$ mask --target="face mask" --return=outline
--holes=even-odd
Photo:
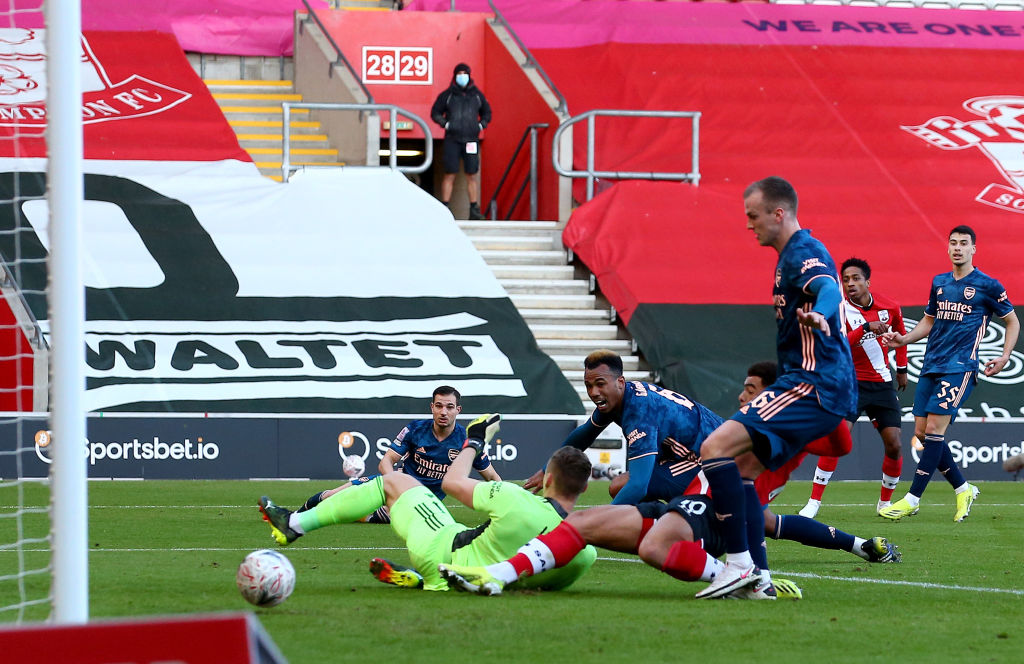
[[[469,75],[464,73],[460,73],[455,76],[455,81],[458,86],[463,87],[467,87],[469,80]]]

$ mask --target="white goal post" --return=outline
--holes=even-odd
[[[86,435],[82,398],[85,388],[84,363],[84,326],[85,308],[80,249],[82,203],[84,195],[80,59],[81,47],[81,10],[79,0],[46,0],[44,7],[48,58],[47,123],[47,162],[50,241],[49,268],[51,339],[51,422],[53,434],[53,461],[50,474],[51,481],[53,606],[52,621],[59,623],[82,623],[88,620],[88,521],[87,464],[82,451]]]

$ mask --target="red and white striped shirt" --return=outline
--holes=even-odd
[[[865,323],[880,321],[902,335],[906,333],[904,322],[899,304],[890,298],[872,293],[871,301],[867,307],[862,307],[848,300],[844,300],[846,315],[846,328],[848,341],[851,347],[857,380],[872,382],[889,382],[893,378],[889,366],[888,350],[873,332],[863,330]],[[907,369],[907,350],[904,346],[896,349],[896,365],[898,369]]]

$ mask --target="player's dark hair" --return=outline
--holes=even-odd
[[[798,207],[798,197],[794,187],[786,180],[777,176],[770,176],[749,185],[744,192],[744,199],[759,190],[762,194],[762,201],[768,210],[778,207],[787,208],[795,217]]]
[[[446,385],[438,386],[433,392],[431,401],[439,395],[444,396],[454,395],[455,399],[455,404],[456,406],[460,405],[461,393],[453,387]]]
[[[752,364],[747,370],[747,375],[759,378],[766,387],[774,383],[777,377],[777,366],[775,362],[769,361],[763,361]]]
[[[966,225],[958,225],[951,230],[948,235],[947,240],[954,234],[964,234],[970,236],[972,244],[976,244],[976,235],[974,230],[970,227]]]
[[[584,366],[585,370],[592,370],[602,365],[607,366],[615,377],[623,375],[623,362],[621,357],[613,351],[605,349],[601,349],[591,353],[584,359]]]
[[[584,452],[572,446],[564,446],[554,452],[548,462],[546,468],[553,476],[555,485],[560,492],[572,496],[577,496],[586,490],[592,469],[590,460]]]
[[[847,268],[854,267],[860,269],[866,279],[870,279],[871,275],[871,269],[869,265],[865,260],[855,257],[851,257],[844,261],[841,266],[840,273],[841,275]]]

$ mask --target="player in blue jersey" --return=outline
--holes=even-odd
[[[378,468],[380,476],[398,471],[394,468],[398,463],[404,461],[401,471],[415,478],[441,501],[446,496],[441,487],[443,478],[451,463],[459,453],[466,438],[466,430],[455,421],[462,409],[459,403],[461,395],[454,387],[443,385],[434,390],[431,401],[431,419],[415,420],[402,429],[395,438],[379,463]],[[339,487],[313,494],[298,511],[311,509],[330,496],[349,487],[371,481],[377,476],[373,475],[355,479]],[[473,466],[486,481],[501,481],[499,474],[495,471],[487,454],[482,451],[474,461]],[[384,505],[366,520],[371,523],[390,523],[388,508]]]
[[[966,518],[979,492],[977,487],[965,481],[945,441],[945,432],[956,416],[958,408],[974,389],[980,364],[979,346],[992,315],[1002,318],[1006,330],[1002,355],[985,362],[983,371],[986,376],[993,376],[1001,371],[1009,359],[1018,337],[1020,324],[1004,287],[996,280],[974,267],[973,258],[976,251],[976,234],[969,226],[954,227],[948,237],[948,252],[953,271],[934,276],[924,317],[912,331],[905,335],[894,332],[883,335],[883,340],[891,347],[896,348],[929,337],[914,401],[915,435],[924,445],[910,490],[904,498],[879,511],[880,516],[895,520],[918,513],[921,496],[937,467],[956,491],[955,523]]]
[[[705,438],[722,423],[721,418],[705,407],[680,394],[650,383],[624,380],[622,358],[610,350],[598,350],[588,355],[584,362],[584,381],[588,394],[597,408],[589,420],[573,431],[563,444],[586,450],[612,421],[620,426],[626,439],[629,480],[613,500],[613,504],[635,504],[655,500],[666,500],[684,494],[694,481],[698,481],[700,445]],[[523,486],[533,490],[542,474],[540,470]]]
[[[774,599],[764,545],[764,522],[754,480],[765,469],[777,470],[813,440],[829,433],[857,409],[857,389],[850,349],[844,335],[842,299],[836,265],[823,244],[801,228],[797,217],[798,197],[791,184],[779,177],[769,177],[749,185],[743,194],[748,229],[753,231],[760,245],[771,247],[779,253],[772,290],[777,322],[777,350],[779,374],[777,381],[743,407],[705,440],[701,448],[702,469],[710,484],[716,514],[722,522],[727,554],[725,568],[708,587],[696,594],[698,598],[722,597],[748,585],[766,590],[751,596]]]

